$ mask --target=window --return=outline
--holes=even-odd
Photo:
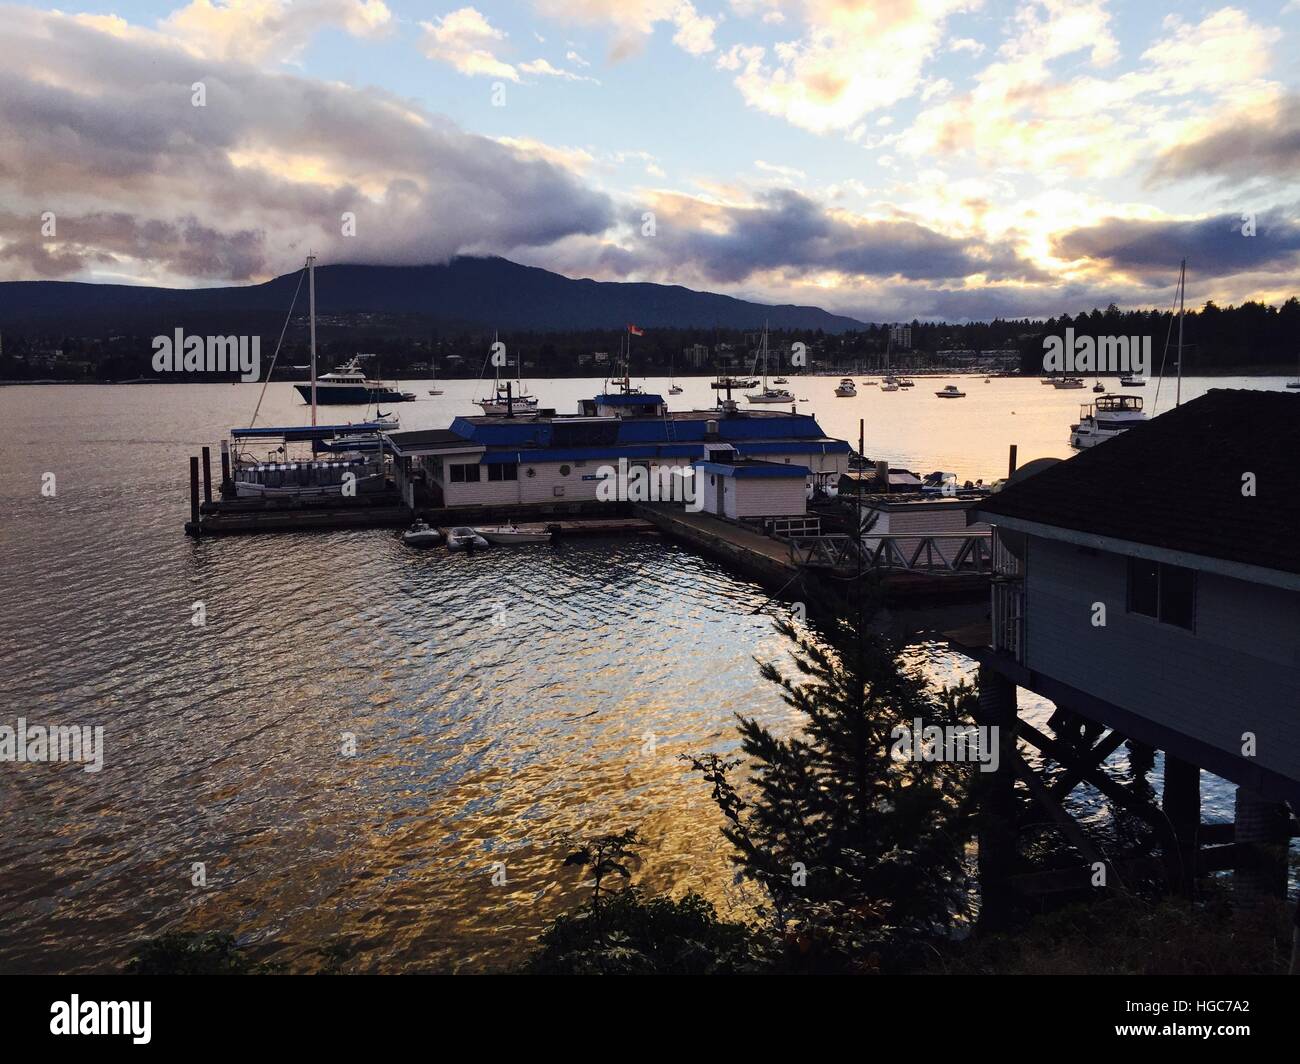
[[[480,481],[480,466],[476,463],[460,463],[449,465],[451,483],[476,483]]]
[[[518,463],[501,463],[488,466],[488,481],[516,481],[518,477]]]
[[[1188,568],[1129,557],[1128,562],[1128,611],[1153,618],[1161,622],[1190,630],[1195,630],[1196,572]]]
[[[566,464],[560,466],[559,471],[560,475],[566,477],[570,474],[571,470],[570,466]]]

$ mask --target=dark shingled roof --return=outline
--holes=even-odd
[[[1194,554],[1300,574],[1300,393],[1218,389],[1124,432],[1117,437],[1003,489],[971,511],[994,522],[1003,516]],[[1256,496],[1242,496],[1244,473],[1256,474]]]

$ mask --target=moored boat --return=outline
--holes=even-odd
[[[936,392],[935,395],[940,398],[964,398],[966,394],[955,385],[951,384],[945,386],[942,390]]]
[[[518,545],[548,543],[552,541],[553,533],[546,529],[524,529],[512,524],[497,526],[478,526],[472,530],[489,543],[501,545]]]
[[[489,547],[489,542],[477,533],[475,529],[464,526],[457,526],[448,530],[446,538],[448,550],[471,552],[476,549]]]
[[[1146,420],[1141,397],[1116,394],[1103,396],[1093,403],[1082,406],[1078,424],[1072,426],[1070,444],[1075,449],[1087,449],[1114,437]]]
[[[417,520],[402,535],[403,542],[413,547],[427,547],[439,545],[443,542],[444,538],[440,530],[427,524],[424,520]]]
[[[852,379],[844,377],[834,391],[836,396],[841,397],[853,397],[857,394],[855,385]]]

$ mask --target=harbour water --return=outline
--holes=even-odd
[[[274,959],[297,964],[319,946],[343,945],[358,970],[479,969],[507,964],[546,921],[576,901],[578,875],[561,867],[568,840],[636,825],[647,842],[640,880],[652,889],[699,889],[726,911],[742,910],[707,789],[680,760],[681,753],[735,749],[734,713],[747,713],[785,731],[795,722],[753,661],[783,654],[759,586],[656,537],[583,540],[468,556],[406,550],[394,531],[378,529],[190,540],[180,530],[187,513],[186,458],[250,417],[258,385],[10,386],[0,391],[0,721],[105,727],[104,770],[91,774],[74,764],[0,764],[0,970],[42,972],[113,970],[140,938],[178,927],[235,931],[252,942],[278,942]],[[1005,472],[1007,444],[1018,443],[1021,460],[1067,453],[1068,426],[1091,392],[1048,389],[1034,380],[965,378],[966,400],[941,402],[932,393],[953,378],[919,378],[911,393],[860,387],[858,399],[834,399],[828,378],[794,378],[791,387],[830,435],[856,440],[858,417],[866,417],[866,454],[924,473],[937,469],[991,481]],[[403,428],[442,427],[481,393],[476,381],[438,381],[445,394],[426,398],[428,382],[403,382],[423,400],[398,406]],[[910,639],[909,658],[943,683],[969,674],[964,662],[923,630]],[[304,424],[307,413],[288,383],[268,388],[263,424]],[[543,405],[571,411],[600,381],[534,382]],[[1185,379],[1184,400],[1213,387],[1282,387],[1282,379]],[[1231,788],[1206,777],[1205,818],[1230,819]],[[707,379],[685,378],[674,408],[712,404]],[[1074,810],[1087,821],[1105,816],[1097,796],[1079,790]],[[326,417],[360,421],[364,410],[336,407]],[[1043,720],[1048,706],[1027,697],[1029,720]],[[54,497],[41,494],[44,474],[55,474]],[[1159,409],[1173,404],[1168,382]]]

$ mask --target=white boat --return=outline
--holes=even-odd
[[[669,394],[674,395],[682,394],[683,390],[682,388],[674,383],[670,385]]]
[[[337,369],[317,377],[313,384],[296,384],[295,388],[307,403],[314,402],[318,405],[366,405],[372,403],[390,403],[414,401],[416,397],[414,393],[401,391],[394,384],[368,379],[360,366],[360,359],[374,357],[368,354],[358,354]]]
[[[843,378],[840,383],[835,389],[835,395],[839,397],[852,397],[857,395],[856,387],[852,379],[848,378]]]
[[[670,382],[669,395],[675,395],[682,394],[683,389],[675,383],[674,368],[674,360],[670,360]]]
[[[762,390],[756,394],[747,394],[745,397],[748,402],[762,404],[787,404],[795,402],[795,398],[789,390],[784,388],[774,388],[768,385],[768,332],[766,322],[758,350],[755,356],[755,368],[760,358],[762,362]]]
[[[1120,377],[1120,386],[1133,388],[1138,387],[1144,387],[1146,382],[1143,378],[1137,376],[1132,374],[1127,374]]]
[[[427,524],[422,520],[417,520],[402,535],[403,542],[410,546],[421,547],[435,546],[441,544],[444,538],[440,530]]]
[[[936,396],[940,398],[964,398],[966,393],[962,392],[956,385],[950,384],[945,386],[942,390],[935,392]]]
[[[879,387],[881,392],[896,392],[900,391],[900,386],[895,382],[890,381],[883,384]]]
[[[476,549],[489,547],[489,542],[477,533],[472,527],[458,526],[448,530],[446,540],[449,550],[471,552]]]
[[[1054,386],[1059,389],[1080,389],[1084,387],[1085,383],[1083,379],[1078,377],[1067,377],[1055,378],[1052,382]]]
[[[773,384],[789,384],[788,380],[782,376],[777,377],[773,378]]]
[[[1104,396],[1082,407],[1078,424],[1071,427],[1070,445],[1076,449],[1087,449],[1112,438],[1146,420],[1141,397],[1116,394]]]
[[[501,545],[510,545],[551,543],[553,534],[550,530],[523,529],[513,525],[476,527],[472,530],[489,543]]]
[[[914,387],[914,382],[908,379],[901,379],[897,382],[900,388],[905,389]]]
[[[508,414],[525,415],[536,411],[538,404],[537,398],[529,394],[523,384],[521,374],[522,356],[517,355],[517,389],[508,382],[500,380],[499,367],[494,363],[494,386],[491,394],[475,402],[485,415],[504,415]],[[493,349],[497,346],[497,339],[494,333]]]
[[[430,364],[431,366],[431,378],[436,384],[436,362],[431,354]],[[443,394],[443,390],[437,387],[428,389],[428,395],[435,396]]]

